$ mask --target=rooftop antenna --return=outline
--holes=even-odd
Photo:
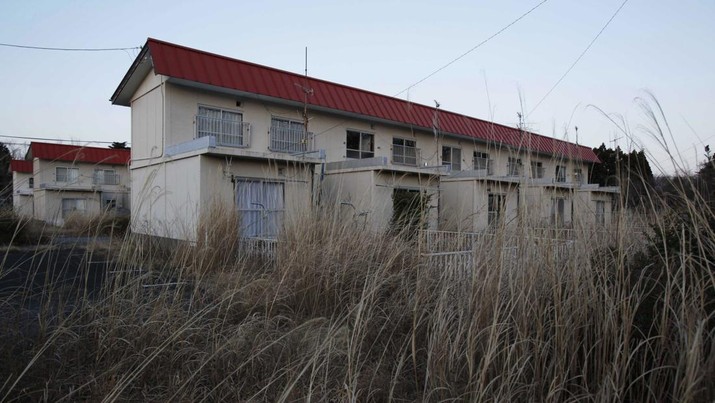
[[[304,75],[304,84],[303,88],[304,96],[304,108],[303,112],[304,126],[304,131],[307,136],[308,130],[308,125],[307,102],[308,94],[309,90],[312,94],[312,89],[308,89],[308,49],[306,45],[305,50]]]

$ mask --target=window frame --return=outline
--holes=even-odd
[[[395,137],[393,136],[391,145],[392,153],[392,162],[395,164],[413,166],[417,166],[419,159],[417,144],[416,139],[407,138],[401,137]],[[402,150],[402,154],[397,156],[395,146]],[[407,155],[407,149],[412,149],[414,155],[411,156]],[[395,142],[401,142],[404,144],[398,144]],[[406,144],[411,142],[411,145]]]
[[[507,176],[512,177],[520,177],[523,173],[523,163],[521,158],[513,157],[508,157],[507,164]],[[516,167],[516,169],[513,168]]]
[[[442,145],[442,166],[449,166],[451,171],[461,171],[461,164],[462,160],[461,153],[461,148],[447,145]],[[449,161],[445,161],[445,151],[449,150]],[[455,151],[457,152],[458,156],[455,163]]]
[[[488,175],[492,174],[491,173],[491,165],[490,154],[486,152],[478,151],[473,151],[473,164],[474,170],[486,170]],[[484,167],[481,167],[476,164],[478,160],[486,162]]]
[[[267,239],[276,239],[282,230],[285,217],[286,205],[285,201],[286,197],[285,193],[286,189],[285,182],[271,179],[251,178],[241,178],[235,180],[234,195],[235,205],[236,211],[239,216],[239,233],[242,238]],[[260,202],[254,201],[245,201],[240,198],[244,195],[239,187],[242,186],[256,186],[260,187],[259,193],[261,197]],[[281,197],[271,200],[272,204],[276,204],[265,208],[268,201],[263,199],[268,193],[267,185],[276,186]],[[256,216],[260,216],[260,221],[256,221]],[[248,194],[252,190],[259,190],[257,189],[249,189]],[[248,223],[246,220],[255,220]],[[271,221],[267,221],[270,215]]]
[[[346,129],[346,158],[355,159],[360,159],[373,158],[375,153],[375,137],[374,133],[353,129]],[[358,139],[358,149],[352,149],[348,147],[350,142],[349,137],[352,133],[352,135],[357,135]],[[363,142],[365,138],[370,139],[370,151],[363,150]]]
[[[540,179],[544,177],[544,173],[543,162],[541,161],[531,161],[530,166],[531,164],[531,177],[534,179]]]
[[[286,118],[281,116],[271,115],[270,128],[269,149],[273,151],[286,152],[307,152],[311,148],[309,144],[312,133],[306,131],[305,122],[296,119]],[[280,139],[276,137],[276,129],[283,129],[279,124],[285,124],[289,134],[287,139],[284,137]],[[297,137],[301,141],[292,141]],[[278,122],[278,125],[273,124]]]
[[[79,182],[80,175],[79,174],[79,168],[75,167],[57,166],[55,169],[55,182],[62,183],[66,183],[70,184]],[[62,175],[62,179],[60,179],[61,175],[59,174],[60,170],[64,170],[66,172]],[[70,175],[70,172],[74,172],[76,175]],[[74,178],[71,177],[74,176]]]

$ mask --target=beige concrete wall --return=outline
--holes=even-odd
[[[116,192],[129,190],[131,180],[127,166],[123,165],[101,164],[95,164],[79,162],[41,160],[36,157],[33,161],[33,172],[35,188],[55,188],[63,190],[81,190],[114,191]],[[94,173],[96,169],[109,170],[114,170],[120,180],[118,185],[106,185],[108,184],[97,185],[93,184]],[[57,181],[56,172],[58,167],[71,168],[77,168],[79,172],[78,180],[69,182],[67,181],[61,182]]]
[[[41,189],[36,189],[33,196],[34,202],[34,212],[35,218],[50,224],[58,226],[62,226],[65,222],[65,218],[62,211],[62,199],[81,199],[85,200],[85,211],[82,213],[87,216],[97,215],[101,212],[100,195],[98,192],[66,190],[62,191]]]
[[[163,155],[164,146],[163,142],[164,122],[164,92],[166,88],[163,82],[163,76],[158,76],[152,73],[148,74],[131,100],[131,127],[132,161],[142,161],[151,158],[157,158]]]
[[[604,226],[609,226],[612,222],[613,218],[612,205],[612,198],[614,197],[612,193],[593,191],[581,191],[576,194],[574,206],[575,224],[586,226],[597,226],[596,215],[596,205],[599,200],[604,203]]]
[[[269,163],[265,161],[233,160],[216,157],[199,155],[187,158],[171,159],[165,162],[131,170],[135,189],[132,193],[132,228],[135,232],[182,240],[196,241],[199,222],[204,213],[209,213],[214,206],[219,205],[230,208],[235,208],[235,188],[232,178],[252,180],[268,180],[284,183],[285,211],[283,225],[293,225],[304,211],[310,208],[311,200],[311,177],[309,169],[303,165],[280,163]]]
[[[476,230],[474,225],[475,201],[475,197],[476,185],[474,180],[463,180],[459,181],[442,181],[440,185],[440,218],[439,229],[447,231],[456,231],[471,232]]]
[[[133,232],[177,239],[181,239],[195,241],[200,209],[200,192],[201,174],[200,157],[193,157],[169,161],[140,168],[136,168],[131,171],[133,187],[132,192],[132,215],[131,224]]]
[[[333,207],[342,221],[354,221],[356,225],[362,225],[377,231],[383,231],[389,228],[393,214],[393,194],[396,189],[403,189],[418,190],[425,193],[429,200],[426,221],[429,229],[437,229],[440,198],[438,192],[437,181],[424,175],[403,174],[365,170],[353,171],[326,175],[323,184],[324,204]]]

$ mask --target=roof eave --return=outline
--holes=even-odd
[[[130,106],[131,98],[138,88],[142,81],[151,70],[153,66],[149,49],[149,42],[148,40],[134,61],[110,99],[110,102],[115,105]]]

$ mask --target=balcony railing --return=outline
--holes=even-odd
[[[508,163],[507,166],[507,176],[522,176],[523,170],[523,165],[519,163]]]
[[[270,133],[270,150],[279,152],[296,153],[303,153],[313,151],[313,132],[306,132],[302,129],[293,129],[276,126],[271,126]]]
[[[413,166],[417,166],[419,161],[420,151],[419,149],[415,147],[393,144],[392,147],[392,162],[395,164],[408,165]]]
[[[474,162],[474,170],[482,172],[488,176],[493,175],[493,160],[484,158],[475,158],[473,164]]]
[[[207,116],[196,116],[196,120],[197,138],[206,137],[215,137],[217,145],[229,147],[250,147],[250,132],[251,127],[250,123],[237,120],[220,119]]]
[[[531,170],[532,178],[537,179],[545,178],[544,177],[545,171],[543,167],[532,167]]]
[[[120,175],[115,173],[114,174],[108,173],[95,173],[93,177],[93,182],[92,180],[93,185],[120,185]]]

